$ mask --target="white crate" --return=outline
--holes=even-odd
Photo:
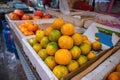
[[[34,68],[35,68],[42,80],[58,80],[58,79],[53,73],[50,69],[39,56],[30,45],[27,41],[28,38],[31,38],[35,36],[30,36],[32,37],[26,37],[22,39],[23,44],[23,48],[25,52],[25,53],[28,57]]]

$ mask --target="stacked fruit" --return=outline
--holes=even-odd
[[[31,20],[44,19],[52,18],[53,17],[49,14],[45,14],[42,10],[37,10],[32,14],[31,15],[29,14],[24,13],[24,11],[19,9],[15,9],[14,11],[8,14],[9,18],[12,20]]]
[[[26,22],[22,22],[18,27],[19,29],[25,36],[34,35],[38,29],[40,29],[38,24],[35,23],[31,21],[24,21]]]
[[[37,35],[33,38],[28,39],[28,41],[33,48],[37,53],[40,56],[50,69],[51,69],[58,79],[60,79],[66,75],[70,72],[71,72],[78,68],[82,65],[86,63],[89,60],[94,59],[92,58],[96,57],[96,53],[91,50],[100,50],[101,48],[101,43],[97,41],[96,41],[92,43],[90,41],[87,37],[88,36],[83,35],[79,33],[75,32],[75,28],[73,24],[69,23],[65,23],[64,19],[56,18],[51,25],[44,30],[37,30],[36,34]]]

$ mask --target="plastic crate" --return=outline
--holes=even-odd
[[[30,45],[27,41],[28,38],[31,38],[35,36],[29,36],[31,37],[26,37],[22,39],[23,43],[23,48],[25,52],[25,53],[34,67],[38,73],[42,80],[45,80],[43,79],[48,80],[58,80],[56,77],[49,68],[39,56]]]

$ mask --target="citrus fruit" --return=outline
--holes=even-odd
[[[53,70],[54,75],[60,80],[61,78],[65,76],[69,73],[67,67],[62,65],[59,65],[55,66],[55,68]]]
[[[46,36],[42,38],[40,42],[40,43],[42,47],[42,48],[46,48],[46,47],[49,42],[48,36],[47,38]]]
[[[109,74],[108,79],[109,80],[120,80],[120,72],[113,72]]]
[[[71,49],[73,46],[73,39],[69,36],[61,36],[58,40],[59,47],[65,49]]]
[[[88,40],[88,37],[86,35],[82,35],[83,39],[83,41],[86,40]]]
[[[116,67],[116,71],[119,72],[120,72],[120,65],[119,63]]]
[[[53,21],[52,26],[54,29],[61,29],[61,27],[65,24],[64,20],[60,18],[57,18]]]
[[[72,35],[73,34],[75,30],[73,24],[69,23],[64,24],[61,28],[61,33],[64,35]]]
[[[28,20],[23,23],[28,26],[28,25],[33,24],[33,21]]]
[[[77,61],[73,60],[71,60],[71,61],[67,66],[68,70],[71,72],[78,68],[79,68],[79,63]]]
[[[30,38],[26,41],[32,46],[36,43],[37,43],[36,38]]]
[[[90,40],[85,40],[82,42],[89,44],[91,47],[91,43],[92,44]]]
[[[42,48],[42,47],[39,43],[35,43],[33,46],[33,48],[38,54],[39,50],[41,50]]]
[[[57,65],[53,56],[48,56],[44,61],[48,66],[52,71],[56,65]]]
[[[83,40],[82,39],[82,35],[78,33],[74,33],[72,36],[74,43],[74,45],[80,45],[81,44]]]
[[[46,49],[43,49],[39,50],[38,55],[42,58],[40,59],[45,60],[46,59],[48,55],[46,51]]]
[[[41,40],[45,35],[44,36],[44,31],[42,30],[37,30],[35,36],[36,34],[36,39],[39,43]]]
[[[49,37],[48,37],[50,41],[56,41],[54,42],[58,41],[58,40],[61,35],[60,31],[58,30],[52,30],[49,35]]]
[[[92,48],[95,50],[100,50],[102,48],[102,44],[98,41],[94,41],[93,43],[92,41]]]
[[[54,28],[50,26],[48,27],[44,30],[46,36],[48,36],[53,29]]]
[[[82,54],[87,55],[91,50],[91,46],[90,45],[86,43],[82,43],[80,46],[81,52]]]
[[[65,49],[60,49],[56,51],[55,56],[55,60],[57,64],[65,65],[69,64],[72,58],[71,53],[69,50]]]
[[[85,64],[88,60],[86,56],[84,55],[80,55],[80,56],[77,60],[79,64],[80,65],[81,65]]]
[[[33,24],[29,24],[27,29],[30,31],[36,31],[38,28],[38,24],[34,23]]]
[[[55,53],[59,48],[58,49],[58,44],[55,42],[52,42],[48,43],[48,44],[46,48],[47,54],[50,55],[54,55]]]
[[[81,53],[81,51],[79,47],[77,46],[73,46],[70,50],[72,57],[72,59],[78,59]]]
[[[97,56],[97,54],[95,52],[91,51],[87,54],[88,61],[89,60],[90,60]]]

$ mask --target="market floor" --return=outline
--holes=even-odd
[[[0,27],[0,80],[26,80],[26,77],[21,64],[19,60],[16,59],[14,53],[12,53],[6,50],[6,48],[4,40],[2,33],[2,29]]]

